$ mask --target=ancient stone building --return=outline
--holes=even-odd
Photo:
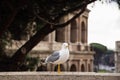
[[[116,45],[115,58],[115,64],[116,70],[115,71],[120,73],[120,41],[116,41]]]
[[[92,51],[91,50],[89,46],[87,41],[88,35],[88,16],[89,10],[85,9],[87,10],[79,17],[70,23],[67,27],[58,29],[50,34],[46,37],[45,36],[44,40],[39,43],[30,53],[31,53],[30,56],[35,57],[39,57],[39,58],[44,60],[47,56],[51,54],[52,52],[60,49],[63,42],[65,42],[69,43],[70,57],[68,61],[66,63],[62,64],[61,65],[61,70],[66,71],[76,71],[85,72],[89,72],[93,71],[93,62],[94,58],[93,56],[94,52]],[[57,69],[57,65],[49,64],[45,65],[47,66],[42,65],[38,65],[40,71],[45,71],[43,70],[50,71],[56,71]],[[64,22],[71,18],[77,12],[74,12],[64,17],[60,22]],[[9,49],[16,49],[16,46],[14,44],[18,44],[16,45],[19,46],[25,42],[23,41],[14,41],[14,42],[13,46]]]

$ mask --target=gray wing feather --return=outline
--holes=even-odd
[[[55,51],[53,54],[48,57],[47,62],[53,62],[59,59],[60,55],[59,56],[59,51]]]

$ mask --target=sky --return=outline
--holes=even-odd
[[[93,42],[102,44],[106,46],[107,46],[108,50],[109,49],[115,50],[115,41],[119,41],[120,39],[120,10],[118,9],[118,5],[114,2],[107,4],[109,3],[106,3],[102,4],[101,2],[97,2],[92,4],[91,4],[88,6],[89,7],[87,8],[91,10],[89,14],[88,23],[88,42],[89,44]]]

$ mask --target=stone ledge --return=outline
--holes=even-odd
[[[118,73],[101,73],[87,72],[81,73],[83,72],[62,72],[59,74],[56,72],[0,72],[0,80],[120,80],[120,74]]]
[[[0,76],[3,75],[70,75],[68,76],[73,75],[78,75],[76,76],[81,75],[82,76],[83,75],[84,76],[88,76],[86,75],[91,76],[120,76],[120,73],[102,73],[88,72],[61,72],[60,74],[56,72],[0,72]]]

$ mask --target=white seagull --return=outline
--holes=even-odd
[[[53,52],[53,54],[52,54],[46,58],[45,63],[49,63],[58,64],[58,73],[60,73],[60,64],[61,64],[65,63],[68,59],[69,58],[69,54],[68,43],[63,43],[62,46],[61,50]]]

